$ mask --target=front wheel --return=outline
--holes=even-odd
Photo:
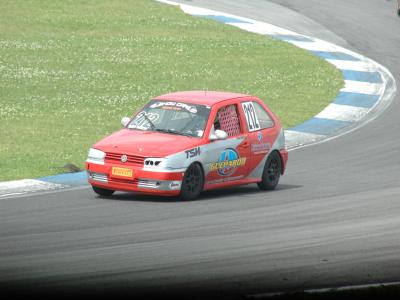
[[[277,185],[279,181],[282,169],[282,164],[280,156],[276,151],[273,151],[269,156],[265,164],[262,176],[262,181],[258,183],[257,182],[258,186],[261,190],[274,190]]]
[[[200,194],[203,188],[204,182],[203,170],[199,164],[193,162],[188,168],[185,173],[182,183],[180,198],[185,201],[192,200],[196,199]]]
[[[97,194],[101,196],[110,196],[115,192],[114,190],[110,190],[101,188],[94,186],[92,186],[93,191]]]

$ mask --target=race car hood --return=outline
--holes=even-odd
[[[183,136],[179,135],[155,132],[145,131],[127,129],[123,129],[101,140],[92,147],[107,152],[136,155],[147,157],[163,157],[198,146],[202,144],[202,139]]]

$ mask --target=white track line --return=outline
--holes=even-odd
[[[331,119],[342,121],[355,122],[359,120],[365,116],[368,112],[370,108],[357,107],[345,105],[340,105],[332,103],[328,105],[325,109],[315,116],[316,117],[318,118]]]

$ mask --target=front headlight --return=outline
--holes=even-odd
[[[145,168],[149,168],[164,167],[165,165],[166,159],[164,158],[148,158],[144,160],[144,166]]]
[[[89,150],[87,162],[95,163],[100,164],[104,164],[104,160],[106,153],[100,150],[92,148],[89,149]]]

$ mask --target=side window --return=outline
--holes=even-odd
[[[255,114],[254,102],[244,102],[243,101],[242,106],[245,116],[249,132],[252,132],[260,129],[260,124],[257,117],[256,112]]]
[[[228,135],[229,137],[234,136],[235,136],[241,133],[241,131],[239,119],[238,115],[237,106],[235,105],[228,105],[218,110],[216,117],[214,121],[214,130],[219,129],[225,131]]]
[[[244,112],[249,132],[257,131],[258,130],[273,127],[274,124],[273,121],[265,110],[259,103],[255,102],[251,101],[253,102],[244,102],[242,103],[242,107]]]
[[[273,121],[263,107],[258,103],[257,102],[253,102],[256,114],[260,123],[261,129],[269,128],[274,126],[274,122]]]

